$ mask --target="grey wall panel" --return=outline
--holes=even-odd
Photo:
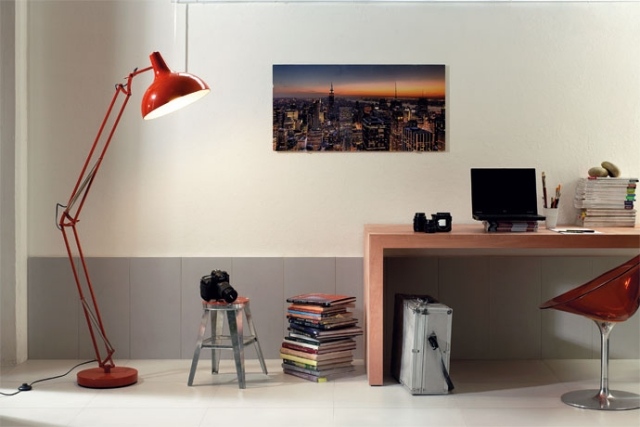
[[[264,357],[268,359],[277,359],[285,330],[281,325],[285,314],[284,275],[284,263],[282,258],[233,258],[234,272],[233,285],[241,295],[249,297],[252,315]],[[257,357],[252,345],[245,353],[245,357],[250,358]]]
[[[475,257],[466,258],[462,257],[444,257],[439,260],[439,300],[453,309],[451,359],[490,359],[490,349],[488,336],[490,331],[489,314],[490,298],[489,287],[490,283],[489,266],[486,259]]]
[[[284,258],[284,295],[285,299],[292,296],[301,294],[314,292],[329,293],[335,293],[335,258],[295,258]],[[283,315],[282,323],[286,329],[288,323]]]
[[[591,322],[583,317],[551,309],[541,310],[541,357],[547,359],[564,358],[593,358],[593,353],[592,349],[594,345]],[[592,259],[577,257],[549,257],[543,259],[541,263],[541,294],[538,304],[542,304],[548,300],[578,286],[594,277]]]
[[[363,290],[363,259],[358,257],[349,257],[347,258],[336,258],[336,293],[341,294],[355,296],[356,300],[355,307],[351,310],[359,321],[358,326],[364,327],[364,316],[363,303],[364,299]],[[359,359],[364,358],[364,335],[356,338],[357,347],[354,353],[354,358]]]
[[[610,351],[609,353],[611,358],[640,359],[640,314],[636,313],[632,318],[624,322],[616,324],[610,335]],[[597,343],[595,350],[599,358],[599,343]],[[590,322],[592,328],[596,329],[594,322]]]
[[[199,279],[215,268],[229,271],[232,285],[242,294],[251,298],[254,317],[265,357],[276,360],[282,339],[286,332],[286,297],[303,292],[335,292],[357,296],[355,315],[364,322],[362,314],[363,294],[362,258],[240,258],[91,258],[87,260],[108,336],[116,349],[115,358],[192,358],[200,315]],[[625,261],[625,257],[514,257],[433,256],[386,258],[385,263],[385,359],[389,357],[392,331],[393,295],[397,292],[431,294],[454,309],[452,347],[452,358],[457,359],[528,358],[598,358],[600,346],[599,334],[591,321],[576,315],[537,308],[541,302],[572,288]],[[66,258],[33,257],[29,259],[29,359],[62,358],[85,358],[93,356],[70,267]],[[611,337],[611,357],[640,359],[640,315],[636,314],[632,319],[616,326]],[[360,337],[356,357],[364,357],[364,344]],[[247,359],[256,355],[249,349]]]
[[[79,299],[68,258],[50,258],[38,257],[28,259],[28,358],[33,359],[74,359],[78,357],[79,308]]]
[[[181,337],[181,258],[131,258],[131,359],[180,359]]]
[[[91,279],[106,335],[116,352],[113,357],[118,365],[117,359],[130,359],[130,258],[89,258],[86,262]],[[84,359],[93,358],[95,354],[86,324],[83,312],[80,308],[79,340],[79,358]],[[104,348],[100,337],[95,336],[102,353]],[[104,358],[106,352],[100,356]]]
[[[335,258],[314,258],[294,257],[284,259],[284,296],[289,297],[293,295],[312,292],[318,292],[335,293]]]
[[[392,257],[384,259],[384,273],[385,287],[383,292],[384,328],[383,334],[384,346],[384,367],[390,366],[390,362],[392,346],[394,305],[395,293],[429,295],[435,298],[439,298],[438,291],[438,278],[439,272],[438,259],[434,257]]]
[[[489,329],[490,359],[536,359],[540,358],[541,323],[538,303],[541,291],[540,272],[540,262],[539,258],[521,257],[489,257],[490,278]]]

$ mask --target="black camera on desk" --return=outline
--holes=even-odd
[[[432,219],[427,219],[425,213],[419,212],[415,214],[413,222],[413,228],[415,232],[424,232],[428,233],[443,232],[450,232],[452,228],[452,217],[449,212],[439,212],[431,215]]]
[[[229,284],[229,276],[226,271],[218,270],[213,270],[210,275],[202,277],[200,284],[200,290],[201,298],[206,301],[217,300],[223,300],[228,303],[232,303],[237,299],[238,295],[237,291]]]

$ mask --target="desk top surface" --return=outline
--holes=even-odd
[[[640,249],[640,227],[593,228],[599,233],[569,234],[563,234],[542,228],[535,232],[485,232],[482,224],[453,224],[451,232],[425,233],[414,232],[411,224],[367,224],[364,229],[365,245],[370,247],[377,246],[384,248],[619,248]]]

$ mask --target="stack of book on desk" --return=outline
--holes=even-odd
[[[634,207],[636,189],[638,178],[590,177],[579,180],[574,200],[574,206],[580,210],[577,221],[578,225],[586,227],[600,227],[604,226],[619,227],[634,227],[636,222],[636,211]]]
[[[354,305],[355,297],[330,294],[312,293],[291,297],[286,300],[291,304],[287,310],[287,318],[289,322],[288,334],[283,340],[280,351],[284,373],[317,382],[323,382],[343,375],[354,370],[353,361],[353,351],[356,347],[355,336],[362,335],[363,330],[356,325],[358,321],[349,310]]]

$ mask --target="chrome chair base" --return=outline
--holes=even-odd
[[[594,389],[582,390],[574,391],[563,394],[561,398],[562,402],[568,405],[584,409],[605,410],[627,410],[640,409],[640,395],[624,391],[609,391],[609,393],[604,393],[600,390]]]

